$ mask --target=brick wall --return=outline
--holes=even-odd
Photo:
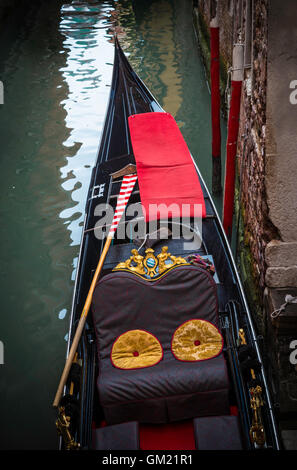
[[[265,251],[267,243],[272,239],[278,238],[278,232],[269,219],[265,181],[266,141],[266,100],[267,78],[267,0],[254,1],[254,8],[252,22],[252,48],[251,67],[245,69],[245,79],[243,85],[238,146],[239,190],[237,217],[242,217],[245,235],[243,239],[239,237],[238,254],[247,246],[252,257],[245,259],[241,255],[239,265],[252,276],[258,291],[258,310],[261,314],[261,308],[263,304],[263,296],[265,285],[265,274],[266,270]]]
[[[249,302],[254,312],[259,329],[263,328],[262,315],[263,310],[266,266],[265,257],[265,249],[270,240],[279,238],[278,232],[270,220],[265,187],[266,109],[267,63],[267,20],[268,0],[254,0],[253,11],[248,18],[247,2],[251,11],[251,0],[219,0],[218,7],[218,12],[220,31],[220,50],[221,60],[226,73],[221,84],[225,89],[227,82],[227,73],[232,64],[232,56],[233,44],[242,41],[245,45],[245,67],[242,93],[240,123],[237,156],[237,184],[235,210],[236,225],[239,229],[237,236],[237,263],[239,267]],[[204,28],[209,28],[211,16],[212,0],[202,0],[198,2],[199,21],[204,23]]]
[[[279,402],[281,416],[297,410],[297,382],[296,367],[289,362],[289,345],[291,340],[297,338],[297,305],[287,308],[278,319],[278,325],[274,324],[270,314],[282,305],[286,294],[297,296],[297,214],[296,210],[297,192],[296,139],[297,105],[293,106],[289,101],[290,81],[297,79],[295,58],[297,46],[297,28],[296,24],[297,4],[291,0],[285,0],[281,3],[276,0],[219,0],[220,52],[222,61],[226,70],[231,66],[233,44],[242,40],[245,45],[245,65],[241,101],[239,135],[237,149],[237,179],[235,199],[236,251],[236,260],[250,307],[259,332],[264,334],[269,360],[267,369],[274,386],[274,399]],[[207,35],[211,14],[211,0],[200,0],[197,9]]]

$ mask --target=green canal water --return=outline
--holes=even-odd
[[[0,208],[0,245],[1,305],[0,338],[4,346],[4,364],[0,366],[0,449],[56,449],[55,414],[51,405],[64,363],[72,293],[80,241],[86,195],[102,129],[111,81],[113,54],[112,38],[115,30],[132,65],[165,109],[175,117],[207,184],[211,186],[211,157],[210,98],[192,24],[191,0],[125,1],[107,1],[78,4],[74,6],[53,0],[30,5],[25,12],[19,11],[7,18],[0,31],[0,79],[4,85],[4,104],[0,106],[1,169],[0,176],[1,197]],[[219,211],[222,202],[217,200]]]

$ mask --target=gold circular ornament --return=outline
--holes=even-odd
[[[184,323],[177,328],[172,338],[171,346],[172,352],[176,359],[183,361],[200,361],[210,359],[217,356],[221,353],[223,346],[223,337],[217,328],[211,323],[207,321],[199,319],[193,319]]]
[[[161,344],[155,336],[143,330],[130,330],[118,337],[112,346],[111,355],[111,361],[114,366],[121,369],[132,369],[150,367],[155,365],[161,361],[163,357],[163,350]]]

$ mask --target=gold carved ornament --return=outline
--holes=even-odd
[[[262,389],[260,385],[255,386],[257,387],[252,387],[249,389],[250,395],[250,404],[252,411],[252,424],[249,432],[251,441],[261,447],[265,444],[266,440],[264,428],[262,421],[261,408],[263,405],[262,393]],[[239,338],[239,345],[245,345],[247,344],[244,330],[242,328],[238,330]],[[256,378],[254,369],[250,369],[251,376],[254,381]]]
[[[263,406],[262,391],[261,386],[257,385],[256,387],[250,388],[251,402],[251,407],[253,414],[252,421],[252,425],[250,429],[250,437],[253,443],[255,443],[261,447],[265,444],[266,439],[264,429],[262,422],[261,413],[261,407]]]
[[[70,431],[71,421],[71,417],[66,415],[66,411],[64,406],[60,406],[58,409],[58,416],[56,422],[56,428],[59,434],[63,439],[66,450],[76,450],[80,448],[80,444],[76,442]],[[73,396],[74,392],[74,383],[72,380],[70,383],[69,395]],[[81,365],[80,360],[78,360],[78,353],[76,353],[74,358],[73,363],[77,363]]]
[[[161,275],[170,269],[177,266],[182,265],[190,265],[184,258],[171,255],[168,251],[168,246],[163,246],[160,253],[156,256],[152,248],[147,248],[145,251],[145,256],[140,255],[136,249],[132,249],[130,258],[125,261],[118,264],[112,271],[128,271],[134,273],[150,280],[156,277]]]
[[[59,407],[59,412],[58,417],[56,421],[56,426],[58,433],[62,436],[65,446],[66,450],[76,450],[80,448],[80,444],[76,442],[74,438],[72,436],[70,430],[71,418],[68,416],[66,416],[65,409],[65,407]]]

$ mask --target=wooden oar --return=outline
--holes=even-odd
[[[112,179],[115,179],[123,176],[120,192],[117,201],[116,211],[101,255],[89,290],[80,319],[65,365],[59,384],[53,404],[54,407],[58,407],[72,364],[85,324],[88,313],[91,305],[93,293],[104,263],[106,256],[120,220],[130,197],[137,179],[137,175],[135,174],[136,166],[129,163],[126,167],[111,175]]]

